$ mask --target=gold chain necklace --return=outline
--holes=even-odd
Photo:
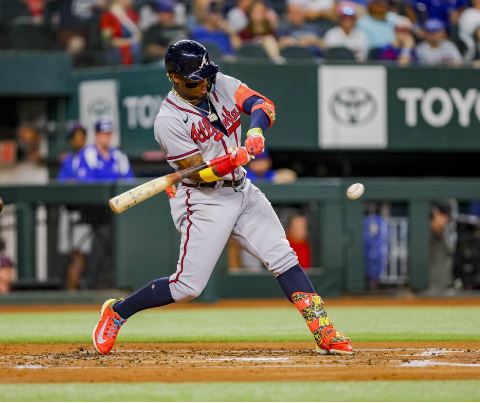
[[[193,104],[189,101],[182,97],[172,88],[172,91],[175,96],[193,107],[207,114],[207,117],[210,122],[214,122],[218,120],[218,118],[217,114],[212,112],[210,102],[210,101],[207,95],[206,100],[207,98],[208,111]]]

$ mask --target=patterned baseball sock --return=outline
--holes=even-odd
[[[175,302],[172,296],[169,286],[169,277],[165,277],[153,281],[126,298],[117,302],[113,306],[113,310],[120,315],[123,319],[127,319],[137,312],[150,308],[166,305]]]
[[[314,336],[316,342],[319,347],[328,350],[330,345],[338,343],[347,343],[351,340],[347,336],[335,330],[331,321],[330,320],[324,307],[324,303],[320,296],[315,293],[295,292],[292,296],[292,301],[298,309],[305,320],[310,330]]]

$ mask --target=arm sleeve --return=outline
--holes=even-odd
[[[189,129],[186,129],[188,124],[192,125],[193,123],[191,119],[188,120],[186,124],[182,121],[173,117],[161,116],[156,119],[154,126],[154,134],[156,140],[167,155],[167,161],[174,161],[182,159],[198,153],[201,153],[197,145],[190,136]]]

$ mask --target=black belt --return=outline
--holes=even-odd
[[[191,184],[186,183],[182,182],[182,185],[187,187],[200,188],[208,188],[212,189],[213,188],[232,187],[235,189],[241,188],[245,183],[246,179],[247,178],[243,177],[241,179],[233,181],[227,180],[211,182]]]

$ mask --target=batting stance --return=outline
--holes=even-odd
[[[336,330],[329,319],[322,300],[317,294],[285,237],[285,233],[271,205],[263,193],[246,178],[243,166],[248,162],[250,155],[259,155],[264,149],[264,131],[275,122],[275,108],[273,102],[236,79],[221,73],[218,66],[211,61],[204,46],[192,40],[182,40],[170,45],[165,56],[165,64],[172,88],[163,102],[156,118],[154,128],[155,138],[166,153],[169,164],[176,170],[198,165],[205,161],[221,161],[213,167],[206,168],[181,183],[176,191],[170,190],[171,213],[176,228],[181,234],[180,252],[176,272],[169,277],[158,278],[125,299],[109,299],[102,305],[100,320],[93,331],[93,343],[99,353],[106,354],[111,351],[120,328],[130,316],[142,310],[196,298],[201,294],[224,247],[230,236],[264,263],[265,267],[275,276],[288,299],[297,307],[313,334],[320,352],[335,354],[353,354],[349,338]],[[241,146],[240,112],[251,115],[251,124],[246,136],[245,147]]]

